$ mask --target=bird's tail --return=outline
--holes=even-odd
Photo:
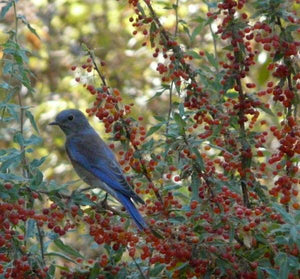
[[[132,201],[127,197],[119,193],[118,192],[117,197],[118,199],[125,208],[135,222],[137,226],[140,230],[143,230],[147,228],[148,226],[143,218],[137,209]]]

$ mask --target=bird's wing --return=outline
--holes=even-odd
[[[66,145],[66,149],[69,156],[72,161],[74,161],[87,170],[106,184],[110,187],[115,191],[123,194],[130,198],[133,198],[136,202],[144,203],[142,199],[134,192],[127,182],[123,174],[122,170],[120,166],[116,160],[114,155],[111,151],[106,145],[99,137],[96,133],[92,133],[87,136],[81,137],[71,137],[67,139]]]

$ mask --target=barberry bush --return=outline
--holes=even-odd
[[[195,2],[188,7],[196,10],[191,17],[181,17],[180,11],[186,9],[187,4],[180,1],[130,0],[119,5],[127,13],[134,40],[148,53],[148,68],[155,65],[157,85],[147,104],[151,117],[143,112],[134,98],[130,100],[130,81],[119,87],[110,85],[109,64],[96,55],[97,44],[91,39],[81,45],[81,54],[70,68],[70,73],[87,94],[82,95],[92,103],[86,108],[86,114],[104,124],[103,136],[108,135],[110,148],[115,152],[129,182],[146,203],[139,208],[150,228],[143,232],[137,230],[126,214],[114,200],[103,203],[104,193],[96,189],[87,191],[81,182],[68,181],[63,184],[59,175],[49,176],[47,155],[55,151],[39,152],[43,139],[47,142],[32,111],[32,105],[40,101],[39,91],[34,89],[38,79],[29,62],[36,55],[24,47],[24,35],[37,50],[43,42],[26,17],[18,12],[18,0],[3,1],[0,20],[12,19],[1,47],[1,113],[0,190],[0,278],[260,278],[299,278],[300,223],[299,178],[300,131],[298,120],[300,77],[298,62],[300,23],[297,13],[300,7],[299,1],[285,0],[232,0]],[[166,18],[172,18],[172,24],[165,25]],[[54,131],[49,130],[47,136],[54,137]],[[150,108],[156,102],[157,111]],[[130,69],[135,65],[125,65]]]

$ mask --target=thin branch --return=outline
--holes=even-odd
[[[134,256],[132,256],[132,258],[135,264],[141,275],[143,279],[147,279],[142,271],[140,266],[139,265],[136,261]]]
[[[219,65],[217,51],[217,43],[215,35],[212,29],[212,26],[210,22],[209,27],[213,40],[214,50],[215,61],[216,60],[217,64],[218,66]],[[216,69],[216,72],[219,73],[219,69],[217,65]]]
[[[174,37],[176,38],[178,33],[178,23],[179,17],[178,19],[178,14],[179,0],[176,0],[175,15],[176,20],[175,27]]]
[[[104,75],[103,75],[98,67],[98,65],[97,65],[94,53],[89,49],[87,50],[88,54],[92,60],[94,68],[98,74],[104,86],[107,86],[106,80]]]
[[[11,1],[13,2],[13,7],[15,19],[15,34],[14,36],[16,44],[18,43],[17,32],[18,34],[18,20],[16,6],[15,0]]]
[[[151,265],[151,260],[153,253],[153,249],[151,249],[151,253],[148,259],[148,263],[147,276],[146,274],[147,278],[148,279],[150,279],[150,275]]]
[[[169,127],[171,116],[173,105],[173,99],[172,101],[173,93],[173,88],[174,82],[173,79],[170,86],[169,95],[169,105],[168,116],[166,126],[166,137],[168,134]]]
[[[40,245],[41,255],[43,263],[43,265],[45,265],[45,261],[44,246],[43,242],[44,236],[44,235],[39,226],[37,222],[36,223],[38,234],[39,241]]]
[[[247,151],[247,147],[249,146],[248,142],[246,138],[246,134],[244,120],[245,115],[244,112],[244,107],[245,97],[240,79],[239,77],[236,77],[236,83],[238,87],[239,97],[239,102],[240,106],[238,114],[239,118],[240,133],[241,139],[241,144],[242,152]],[[245,205],[245,206],[250,207],[248,192],[246,181],[247,177],[246,170],[248,168],[247,163],[247,158],[242,154],[241,153],[242,168],[243,174],[242,172],[241,179],[241,185],[243,196],[243,201]]]
[[[192,159],[193,161],[193,167],[196,171],[197,173],[201,175],[201,176],[204,180],[208,187],[208,189],[210,193],[212,199],[214,200],[215,196],[214,192],[212,188],[211,181],[210,183],[209,178],[202,169],[198,162],[194,159]],[[184,142],[190,151],[190,145],[186,137],[186,135],[183,135],[183,138]],[[219,209],[220,207],[220,206],[217,202],[216,204]]]

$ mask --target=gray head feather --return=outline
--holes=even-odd
[[[67,109],[69,110],[64,110],[59,113],[56,117],[54,122],[50,123],[50,125],[58,125],[67,136],[71,134],[80,132],[81,131],[86,129],[91,128],[87,119],[84,114],[80,111],[75,109]]]

